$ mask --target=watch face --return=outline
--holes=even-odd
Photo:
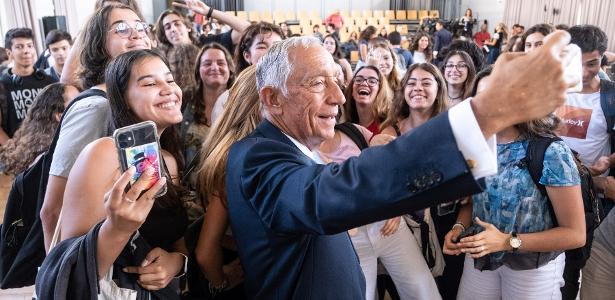
[[[510,240],[510,244],[512,248],[516,249],[520,248],[521,244],[521,240],[520,239],[516,237],[512,237]]]

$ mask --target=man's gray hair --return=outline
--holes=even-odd
[[[278,89],[285,95],[287,95],[287,89],[286,84],[291,72],[293,63],[290,62],[289,55],[289,50],[292,48],[302,47],[307,48],[314,45],[322,45],[322,42],[317,38],[309,36],[302,36],[300,37],[292,37],[280,42],[274,43],[268,51],[259,61],[256,68],[256,81],[258,91],[267,86],[273,87]]]

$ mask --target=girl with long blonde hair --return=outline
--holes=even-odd
[[[234,259],[231,263],[224,265],[224,249],[232,250],[234,243],[232,237],[226,234],[229,223],[227,207],[225,175],[228,155],[231,145],[245,137],[254,130],[261,120],[260,104],[256,83],[255,66],[250,66],[239,75],[235,84],[231,87],[228,101],[220,118],[214,125],[210,134],[207,138],[201,151],[201,163],[198,174],[199,179],[197,188],[203,200],[203,206],[206,210],[196,249],[196,259],[204,275],[209,282],[209,290],[213,296],[218,293],[228,293],[227,289],[235,287],[243,281],[243,271],[239,262],[239,258]],[[244,293],[236,289],[235,293]]]

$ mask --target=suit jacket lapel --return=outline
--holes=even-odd
[[[262,137],[278,141],[286,144],[290,146],[297,153],[303,158],[307,165],[311,165],[316,164],[313,160],[302,152],[283,132],[269,121],[265,119],[257,126],[255,130],[250,136],[257,137]]]

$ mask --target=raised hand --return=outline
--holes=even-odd
[[[135,172],[135,167],[131,166],[126,172],[125,171],[115,183],[112,189],[105,196],[105,207],[107,214],[107,220],[112,229],[118,233],[130,235],[138,229],[145,220],[151,209],[154,202],[156,193],[165,185],[166,181],[165,176],[158,180],[150,189],[143,193],[150,184],[152,180],[155,180],[154,169],[149,166],[145,171],[126,193],[125,189]]]
[[[178,7],[185,8],[193,11],[196,13],[203,15],[207,15],[210,8],[209,6],[208,6],[203,2],[199,0],[183,0],[184,3],[178,2],[173,2],[172,5]]]

